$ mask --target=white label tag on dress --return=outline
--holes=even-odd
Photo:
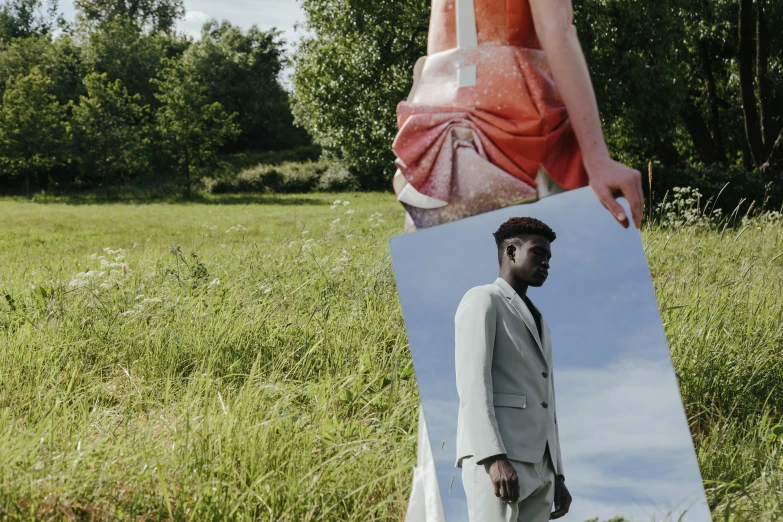
[[[477,82],[476,65],[472,64],[470,65],[462,66],[457,69],[457,84],[458,88],[462,87],[466,87],[475,86]]]
[[[478,46],[474,0],[456,0],[456,12],[457,46],[464,49],[475,48]]]

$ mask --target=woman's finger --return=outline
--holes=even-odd
[[[609,188],[604,185],[593,186],[594,191],[605,208],[607,208],[617,220],[626,229],[629,225],[628,219],[624,210],[620,204],[616,201],[612,192]]]
[[[622,189],[624,195],[629,204],[635,226],[639,229],[641,218],[641,210],[642,200],[639,195],[637,179],[631,178],[624,182]]]

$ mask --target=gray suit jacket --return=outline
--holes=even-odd
[[[505,454],[511,460],[533,463],[542,460],[547,443],[558,475],[563,474],[557,425],[549,327],[541,316],[542,337],[538,335],[534,318],[524,301],[505,280],[499,278],[492,284],[474,287],[465,294],[455,315],[455,359],[457,388],[460,400],[457,437],[457,466],[461,467],[462,459],[470,457],[479,461],[494,455]]]

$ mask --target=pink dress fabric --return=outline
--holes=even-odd
[[[394,180],[395,191],[416,227],[423,228],[518,203],[532,201],[550,192],[539,187],[542,179],[555,191],[575,189],[588,184],[580,150],[568,118],[567,112],[552,79],[545,55],[536,37],[528,0],[433,0],[427,55],[417,62],[414,72],[414,84],[407,100],[400,103],[397,108],[398,132],[393,144],[398,170]]]

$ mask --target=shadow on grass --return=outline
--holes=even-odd
[[[195,194],[189,198],[177,192],[159,191],[127,190],[121,190],[107,194],[103,192],[65,193],[56,195],[40,193],[34,195],[30,202],[42,204],[90,205],[129,204],[139,205],[150,204],[172,204],[185,205],[190,204],[223,205],[283,205],[294,206],[301,205],[322,206],[331,205],[330,197],[320,193],[306,194],[269,194],[251,193],[211,195]],[[8,196],[8,200],[29,201],[23,196]]]

